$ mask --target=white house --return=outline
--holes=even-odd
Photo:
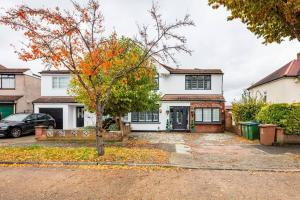
[[[161,94],[162,98],[159,109],[155,111],[135,112],[129,113],[125,120],[130,123],[133,131],[163,131],[168,128],[175,131],[189,131],[193,123],[197,132],[224,132],[224,108],[223,85],[223,72],[218,69],[184,69],[174,68],[164,65],[158,65],[157,70],[158,74],[157,79],[159,88],[157,92]],[[84,105],[78,103],[71,97],[67,94],[67,90],[70,79],[70,75],[69,71],[58,70],[42,71],[41,73],[42,77],[41,82],[42,97],[34,101],[35,112],[47,113],[51,115],[56,119],[58,128],[69,129],[85,126],[94,125],[95,121],[93,114],[84,112]],[[167,122],[169,125],[167,128]]]
[[[297,59],[293,60],[287,64],[277,70],[256,83],[249,87],[248,90],[252,95],[258,95],[263,97],[267,102],[272,103],[300,103],[300,53],[297,55]]]

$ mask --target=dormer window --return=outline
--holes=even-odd
[[[67,76],[59,76],[55,77],[52,77],[52,88],[57,89],[64,89],[68,88],[70,78]]]
[[[0,75],[0,89],[15,89],[15,75]]]
[[[185,78],[185,89],[188,90],[211,90],[211,75],[186,75]]]

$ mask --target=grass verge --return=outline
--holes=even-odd
[[[12,161],[16,162],[21,161],[28,161],[51,162],[114,162],[137,163],[168,163],[168,159],[169,155],[167,152],[157,149],[130,148],[120,147],[105,147],[105,156],[98,156],[95,148],[87,147],[73,148],[50,147],[46,147],[38,145],[34,145],[27,147],[0,147],[0,161]]]

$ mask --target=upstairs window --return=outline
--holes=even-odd
[[[156,86],[155,90],[159,90],[159,75],[158,74],[155,76],[155,80]]]
[[[0,89],[15,89],[15,75],[0,75]]]
[[[68,88],[69,82],[69,77],[62,76],[58,76],[56,77],[52,77],[52,88],[57,89],[63,89]]]
[[[185,89],[188,90],[211,90],[211,75],[186,75],[185,78]]]

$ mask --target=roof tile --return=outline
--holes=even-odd
[[[270,82],[284,77],[296,77],[300,76],[300,59],[296,60],[294,60],[288,63],[274,72],[257,82],[248,88],[248,89],[252,89],[253,88]]]

